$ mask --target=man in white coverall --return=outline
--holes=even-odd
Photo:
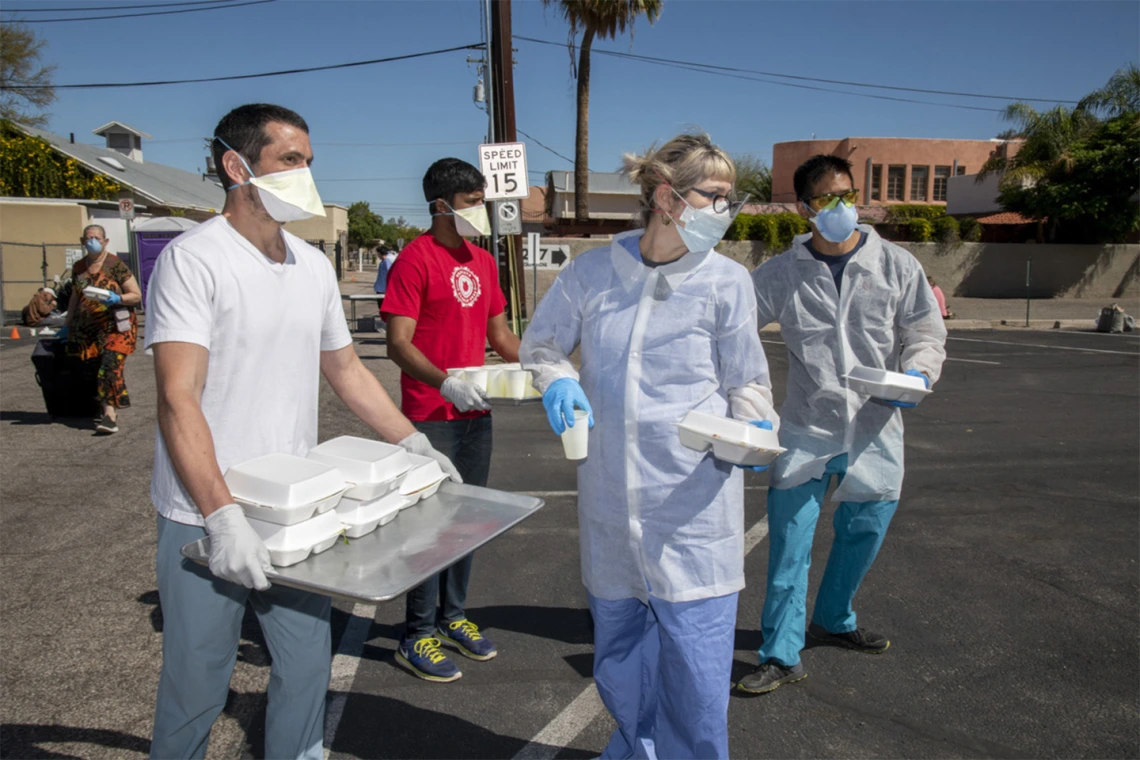
[[[831,500],[840,502],[834,517],[835,536],[807,634],[824,642],[866,653],[882,653],[890,646],[886,636],[857,626],[852,601],[879,549],[898,503],[903,477],[903,424],[901,408],[915,405],[872,398],[849,389],[846,377],[855,366],[901,372],[921,378],[927,389],[937,381],[945,355],[946,333],[937,303],[919,262],[906,250],[881,239],[870,226],[857,226],[857,202],[850,162],[836,156],[818,154],[799,167],[793,177],[801,214],[812,221],[813,234],[796,237],[792,249],[766,262],[753,273],[760,327],[778,320],[790,363],[786,400],[781,412],[780,444],[788,449],[772,466],[768,496],[769,564],[758,668],[737,685],[742,692],[765,693],[807,677],[799,657],[804,644],[808,571],[815,528],[832,476],[839,482]]]
[[[212,725],[226,702],[246,601],[253,603],[272,655],[264,752],[269,759],[322,757],[324,707],[330,672],[330,598],[267,583],[269,553],[228,490],[223,474],[230,466],[272,452],[303,456],[317,441],[318,388],[322,373],[346,405],[382,437],[416,453],[433,457],[457,480],[457,471],[400,412],[356,354],[346,324],[335,274],[324,254],[282,229],[284,223],[325,213],[308,169],[313,157],[306,123],[298,114],[278,106],[253,103],[226,114],[215,130],[212,151],[227,194],[223,213],[173,240],[159,257],[148,287],[146,347],[153,351],[158,393],[158,428],[151,496],[158,511],[156,568],[163,620],[163,665],[157,694],[151,758],[203,758]],[[207,536],[210,540],[209,571],[182,559],[181,546]]]

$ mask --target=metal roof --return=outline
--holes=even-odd
[[[112,121],[94,130],[92,133],[101,136],[115,127],[121,128],[113,131],[124,131],[142,137],[150,139],[151,135],[118,121]]]
[[[591,194],[622,195],[640,195],[641,189],[630,182],[624,174],[616,173],[589,172],[588,189]],[[552,184],[556,192],[574,193],[574,172],[557,170],[547,172],[548,184]]]
[[[75,160],[90,170],[131,189],[149,205],[191,209],[210,212],[220,212],[225,202],[225,192],[219,183],[195,173],[156,163],[135,161],[114,150],[78,143],[72,143],[65,137],[17,123],[16,127],[27,134],[44,139],[57,151]],[[101,158],[113,159],[125,168],[121,171],[108,165]]]

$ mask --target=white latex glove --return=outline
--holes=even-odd
[[[250,525],[241,508],[236,504],[229,504],[215,511],[205,518],[205,527],[210,539],[209,569],[216,576],[225,580],[258,590],[268,589],[270,584],[264,573],[273,570],[268,549]]]
[[[487,394],[472,383],[454,376],[446,378],[440,389],[442,396],[456,406],[457,410],[463,413],[477,410],[485,411],[491,408],[487,400]]]
[[[396,444],[415,454],[430,457],[438,462],[443,472],[450,477],[455,483],[463,483],[463,479],[449,458],[434,448],[425,434],[417,431]]]

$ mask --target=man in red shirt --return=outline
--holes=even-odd
[[[456,158],[435,161],[423,178],[423,189],[432,217],[431,230],[407,244],[391,268],[381,312],[387,322],[388,355],[401,369],[402,411],[438,450],[450,456],[467,484],[486,486],[492,450],[492,424],[486,394],[472,383],[447,375],[446,369],[483,365],[486,341],[506,362],[518,362],[519,338],[509,330],[504,311],[506,301],[499,286],[496,262],[489,252],[463,239],[489,235],[490,224],[484,204],[485,178],[477,168]],[[463,675],[440,649],[440,638],[455,644],[463,655],[482,662],[496,656],[496,648],[465,615],[464,609],[473,556],[469,556],[406,594],[406,628],[395,659],[423,679],[450,683]]]

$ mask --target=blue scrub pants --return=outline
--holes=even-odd
[[[730,692],[738,593],[685,603],[670,603],[651,597],[648,605],[635,598],[613,601],[588,596],[594,623],[594,677],[601,699],[619,725],[601,756],[605,760],[643,759],[728,758],[727,712]]]
[[[159,515],[158,519],[157,574],[163,621],[163,664],[158,688],[150,757],[162,760],[205,757],[211,727],[225,705],[237,653],[246,600],[251,600],[272,655],[265,737],[265,757],[274,759],[297,758],[320,760],[322,753],[324,710],[331,669],[330,598],[277,585],[261,593],[214,577],[207,569],[180,557],[181,546],[206,536],[204,528],[176,523]]]
[[[762,616],[763,643],[758,652],[761,664],[770,659],[787,666],[798,665],[804,644],[808,577],[815,529],[832,475],[841,483],[847,471],[848,457],[844,454],[829,460],[823,477],[789,489],[768,489],[769,557],[767,590]],[[817,596],[812,621],[833,634],[856,630],[856,615],[852,607],[853,599],[877,554],[898,505],[897,501],[841,502],[834,515],[835,538]]]

